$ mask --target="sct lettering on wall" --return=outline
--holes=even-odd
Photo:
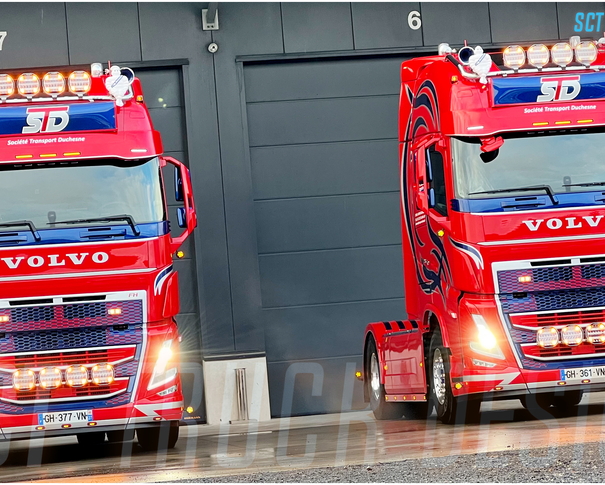
[[[600,27],[603,25],[605,28],[605,24],[602,24],[602,21],[605,12],[577,12],[575,16],[574,32],[581,33],[596,33],[597,37],[601,37],[602,32]]]

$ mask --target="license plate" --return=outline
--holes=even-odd
[[[601,379],[605,378],[605,366],[596,366],[594,367],[576,368],[561,370],[560,373],[560,379],[563,381],[568,381],[601,378]]]
[[[43,426],[55,424],[68,424],[89,422],[93,420],[92,410],[82,410],[78,411],[71,411],[48,413],[38,413],[38,425]]]

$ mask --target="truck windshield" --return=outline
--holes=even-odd
[[[517,194],[522,195],[532,194],[528,187],[536,187],[535,194],[544,194],[546,185],[554,194],[600,190],[605,191],[605,157],[602,150],[605,145],[605,132],[572,132],[566,131],[555,134],[544,133],[533,135],[528,134],[506,137],[496,157],[486,164],[481,158],[480,142],[478,138],[452,138],[452,151],[455,179],[456,196],[460,198],[489,198],[514,196],[516,192],[505,189],[523,188],[527,189]]]
[[[0,223],[22,220],[32,221],[38,229],[49,229],[51,222],[99,218],[126,214],[131,216],[137,224],[163,221],[164,217],[159,161],[155,158],[149,161],[134,164],[130,162],[126,163],[113,160],[100,160],[81,162],[64,166],[59,162],[52,164],[14,165],[0,168]],[[128,224],[121,221],[117,224]]]

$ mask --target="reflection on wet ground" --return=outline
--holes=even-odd
[[[145,452],[134,442],[104,445],[86,449],[78,445],[75,437],[55,438],[0,444],[0,480],[17,481],[133,482],[166,481],[259,472],[396,461],[417,458],[443,458],[446,467],[448,458],[463,454],[518,450],[521,456],[527,455],[529,449],[546,448],[575,443],[602,442],[605,428],[605,393],[587,394],[572,416],[554,416],[545,412],[538,418],[522,408],[518,401],[483,402],[480,424],[450,426],[442,425],[433,417],[426,421],[375,421],[371,413],[366,411],[341,414],[276,419],[269,422],[215,426],[200,425],[184,426],[176,449],[157,454]]]

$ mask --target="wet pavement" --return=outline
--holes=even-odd
[[[4,482],[20,481],[127,482],[194,481],[215,477],[240,475],[248,480],[279,481],[271,472],[295,473],[291,481],[309,481],[304,478],[310,469],[329,467],[329,476],[317,475],[317,481],[338,481],[329,479],[335,473],[345,479],[344,471],[357,467],[366,481],[374,481],[367,473],[367,468],[398,466],[395,462],[416,460],[415,470],[419,467],[446,470],[454,464],[460,455],[474,455],[471,463],[491,461],[489,453],[506,453],[511,463],[524,464],[538,462],[545,466],[573,456],[576,462],[587,460],[584,445],[590,445],[590,466],[605,470],[605,425],[605,393],[587,394],[573,416],[542,416],[538,419],[522,408],[517,400],[483,403],[480,424],[450,426],[439,423],[433,417],[426,421],[376,421],[368,411],[329,415],[276,419],[269,422],[215,426],[201,425],[183,426],[177,448],[161,453],[144,452],[134,441],[121,444],[107,444],[86,449],[78,445],[75,437],[55,438],[0,444],[0,480]],[[397,475],[403,481],[425,481],[420,477],[405,479],[405,475]]]

